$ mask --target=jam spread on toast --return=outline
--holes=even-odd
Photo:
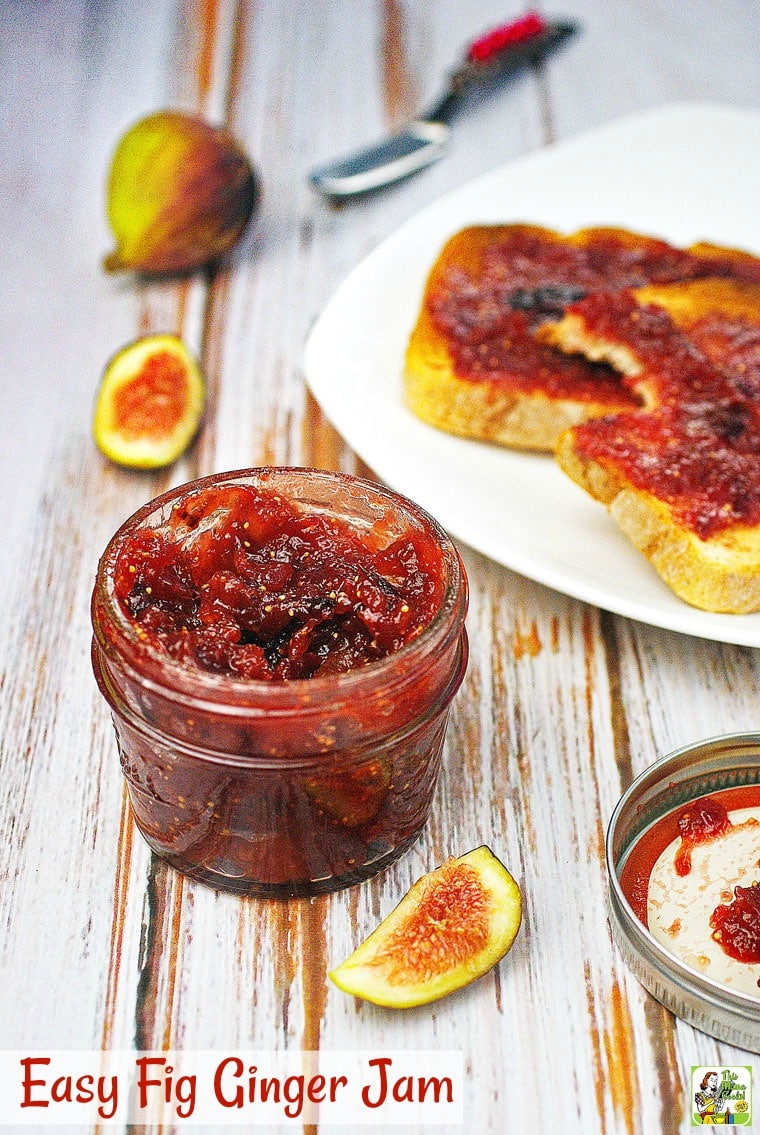
[[[454,285],[450,299],[445,293],[433,301],[432,308],[437,318],[437,328],[446,334],[455,374],[466,381],[502,382],[526,393],[542,391],[551,399],[568,398],[585,401],[601,400],[613,407],[635,407],[639,402],[620,382],[619,378],[607,364],[594,364],[575,356],[562,356],[552,348],[535,339],[531,332],[531,320],[524,310],[503,310],[495,326],[489,316],[487,329],[479,324],[480,314],[472,319],[459,305],[463,290]]]
[[[611,408],[635,408],[640,402],[608,364],[591,362],[580,356],[564,355],[534,338],[534,332],[544,321],[561,317],[567,306],[589,294],[605,294],[626,288],[712,276],[743,276],[760,280],[760,262],[746,255],[679,249],[663,241],[611,229],[592,229],[566,239],[547,229],[523,224],[463,231],[450,241],[429,284],[426,301],[435,330],[445,339],[456,376],[467,381],[502,383],[526,393],[544,393],[548,398],[608,402]]]
[[[678,522],[704,540],[735,524],[760,525],[760,326],[734,315],[711,312],[689,324],[688,329],[678,328],[666,310],[651,304],[640,305],[630,291],[590,295],[571,310],[582,316],[586,336],[629,348],[639,365],[639,374],[624,381],[639,391],[645,389],[650,409],[600,418],[576,427],[574,441],[578,453],[620,473],[633,487],[669,504]]]

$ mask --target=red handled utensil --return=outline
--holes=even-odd
[[[578,24],[567,21],[546,21],[536,13],[529,13],[519,19],[485,33],[468,47],[463,63],[451,73],[445,92],[429,109],[386,140],[347,157],[316,168],[309,175],[310,183],[328,198],[352,197],[381,188],[425,168],[442,156],[450,135],[449,123],[468,91],[493,85],[527,67],[535,65],[577,31]]]

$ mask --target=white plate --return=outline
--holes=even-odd
[[[682,245],[701,239],[760,252],[760,114],[704,105],[678,105],[629,118],[516,161],[449,193],[414,217],[368,256],[343,282],[314,327],[304,352],[307,381],[326,415],[362,459],[392,487],[419,502],[454,536],[513,570],[571,596],[650,624],[723,642],[760,646],[760,614],[732,616],[699,612],[676,598],[617,528],[604,509],[570,481],[548,457],[525,454],[447,435],[418,421],[401,403],[401,377],[406,341],[415,322],[427,273],[446,239],[466,224],[529,221],[569,231],[588,225],[611,224],[658,235]]]

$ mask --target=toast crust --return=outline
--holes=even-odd
[[[594,498],[605,504],[621,530],[677,596],[696,608],[714,613],[747,614],[760,610],[760,529],[736,526],[704,541],[674,520],[672,512],[664,502],[625,483],[616,472],[578,453],[573,444],[572,433],[568,432],[561,441],[556,454],[560,467]]]

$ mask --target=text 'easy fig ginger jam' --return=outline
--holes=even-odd
[[[392,862],[418,837],[428,815],[439,768],[449,705],[465,674],[468,650],[465,626],[467,580],[457,549],[435,521],[413,503],[378,485],[342,474],[306,469],[269,468],[214,475],[172,490],[143,507],[116,532],[101,558],[92,602],[94,672],[110,708],[136,823],[154,851],[179,870],[212,886],[244,894],[279,897],[316,894],[359,882]]]

